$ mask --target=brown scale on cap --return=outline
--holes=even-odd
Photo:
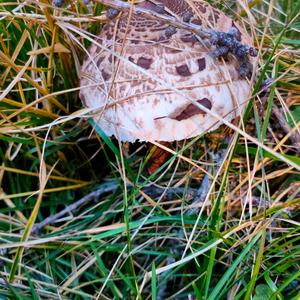
[[[90,54],[83,63],[81,79],[81,90],[80,95],[85,105],[101,111],[101,115],[94,116],[98,123],[107,135],[116,137],[123,141],[171,141],[189,138],[216,128],[222,124],[219,120],[208,113],[208,111],[230,120],[241,114],[250,93],[250,86],[247,80],[240,78],[238,70],[238,62],[235,58],[230,56],[227,60],[221,59],[215,59],[210,55],[211,49],[207,40],[200,40],[186,30],[175,28],[157,19],[149,19],[145,14],[132,14],[129,19],[129,13],[123,12],[117,19],[109,21],[103,28],[97,41],[101,46],[95,44],[90,47]],[[242,43],[252,46],[251,39],[238,23],[234,22],[222,12],[214,8],[204,1],[164,0],[142,1],[138,6],[163,14],[172,15],[216,31],[228,32],[232,26],[236,28]],[[83,87],[96,83],[100,84],[96,87]]]
[[[182,64],[184,65],[176,66],[176,70],[178,74],[179,75],[183,77],[190,77],[192,75],[187,64]]]
[[[199,71],[205,70],[206,66],[206,63],[205,58],[199,58],[197,61],[199,69]]]
[[[188,119],[196,115],[201,114],[205,115],[207,113],[201,109],[196,105],[192,103],[185,108],[184,109],[181,113],[177,115],[172,119],[177,119],[175,120],[180,121]],[[202,105],[208,109],[210,110],[212,106],[212,104],[210,100],[206,98],[204,98],[200,100],[195,101],[199,104]]]
[[[149,69],[153,60],[152,58],[147,58],[142,56],[140,57],[139,57],[137,61],[137,65],[145,69]]]

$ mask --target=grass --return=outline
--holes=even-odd
[[[251,1],[247,9],[246,1],[211,1],[220,9],[242,20],[252,34],[260,54],[257,84],[253,86],[253,96],[258,91],[259,83],[270,77],[275,78],[264,106],[259,97],[253,97],[248,106],[244,118],[244,127],[222,128],[215,132],[183,142],[174,143],[170,146],[171,158],[151,177],[147,172],[147,161],[152,153],[146,144],[129,145],[129,156],[117,141],[108,137],[86,117],[88,111],[82,107],[78,94],[80,64],[92,39],[91,34],[98,34],[104,19],[101,14],[104,8],[99,2],[86,6],[79,0],[61,8],[53,8],[49,0],[36,1],[0,1],[0,161],[0,299],[261,299],[300,299],[300,228],[299,218],[300,172],[299,147],[293,138],[299,129],[300,71],[300,1],[284,0]],[[195,214],[189,212],[206,173],[210,175],[211,185],[202,188],[209,190],[205,201],[197,204],[199,211]],[[37,225],[88,195],[89,200],[37,231]],[[290,132],[284,130],[274,111],[274,107],[283,108],[284,118],[290,126]],[[224,150],[227,158],[219,164],[213,162],[211,153]],[[224,144],[225,137],[230,137],[230,146]]]

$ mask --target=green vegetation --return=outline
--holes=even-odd
[[[72,2],[60,8],[53,8],[51,1],[6,1],[0,0],[0,254],[0,299],[256,299],[300,299],[300,162],[299,158],[300,82],[300,0],[273,0],[251,1],[248,8],[244,5],[247,1],[211,1],[214,5],[242,21],[254,37],[255,45],[260,52],[257,83],[245,114],[242,130],[258,142],[249,141],[245,136],[223,126],[216,132],[184,142],[173,143],[169,146],[173,153],[165,164],[151,176],[147,173],[147,162],[151,153],[147,144],[132,144],[127,151],[116,141],[107,137],[89,118],[78,97],[80,65],[92,38],[101,28],[103,6],[98,1],[85,6],[81,0]],[[260,82],[271,77],[275,78],[267,98],[257,97]],[[199,210],[191,214],[191,207],[200,187],[210,191],[204,202],[197,203]],[[68,211],[52,222],[42,225],[47,218],[61,212],[66,207]],[[213,153],[226,153],[225,160],[213,161]],[[84,197],[85,201],[72,210],[71,205]],[[211,174],[206,186],[201,185],[206,173]],[[223,143],[228,139],[230,146]]]

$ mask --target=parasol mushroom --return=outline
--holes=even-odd
[[[84,61],[81,69],[80,98],[85,106],[94,109],[94,118],[97,123],[108,136],[114,136],[121,141],[170,141],[186,139],[215,129],[221,125],[222,121],[212,115],[218,115],[228,121],[241,115],[249,97],[251,88],[247,76],[251,71],[248,66],[252,59],[245,59],[245,54],[252,46],[251,38],[239,24],[204,1],[163,0],[159,1],[142,1],[136,6],[163,15],[174,17],[179,20],[200,26],[225,36],[218,40],[218,34],[209,39],[200,39],[190,31],[172,26],[163,20],[152,18],[143,13],[135,13],[129,10],[106,23],[98,37],[88,50],[89,54]],[[245,48],[232,46],[233,42],[240,43]]]

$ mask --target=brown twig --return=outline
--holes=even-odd
[[[298,129],[294,130],[288,123],[286,119],[284,114],[283,109],[278,108],[275,104],[273,104],[272,109],[273,114],[275,115],[277,119],[280,126],[285,133],[289,135],[289,138],[292,143],[294,147],[297,152],[300,152],[300,134]]]
[[[38,233],[46,226],[55,222],[59,219],[67,214],[74,213],[79,207],[88,203],[89,202],[97,200],[105,194],[115,192],[119,186],[118,184],[111,184],[107,185],[104,185],[97,190],[90,193],[73,203],[65,207],[64,209],[57,213],[48,217],[41,222],[34,225],[31,233]],[[187,194],[192,198],[196,193],[196,189],[174,188],[169,188],[165,194],[167,198],[171,198],[178,194],[182,195],[183,194]],[[142,190],[147,194],[147,195],[154,198],[162,194],[163,188],[153,187],[147,187]],[[132,188],[132,186],[128,186],[128,188]]]
[[[44,227],[56,221],[60,218],[67,214],[69,214],[73,212],[79,207],[87,203],[96,199],[98,199],[104,194],[112,192],[116,190],[117,189],[117,185],[113,185],[109,184],[111,185],[105,186],[105,185],[97,190],[92,192],[75,202],[70,205],[66,206],[64,209],[57,213],[48,217],[41,222],[34,225],[32,231],[32,233],[37,233]]]

